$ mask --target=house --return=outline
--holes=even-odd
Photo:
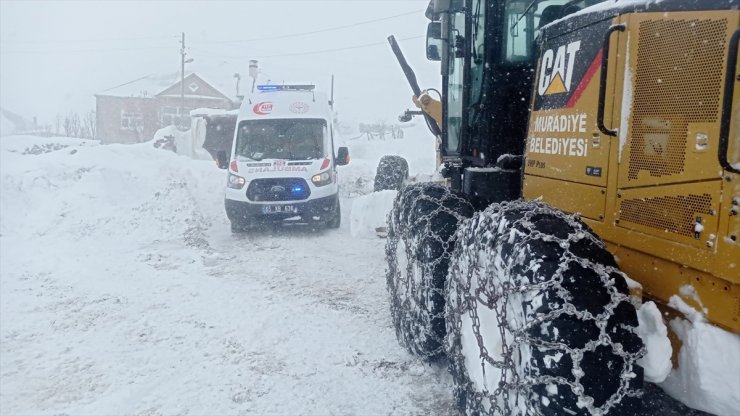
[[[158,129],[171,125],[186,129],[190,126],[190,110],[198,108],[209,108],[229,110],[238,107],[237,103],[195,73],[188,74],[184,79],[184,96],[180,96],[182,92],[179,72],[171,74],[146,76],[106,90],[96,95],[96,117],[97,135],[102,143],[135,143],[150,140]]]

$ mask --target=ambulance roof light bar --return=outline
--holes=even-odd
[[[315,89],[315,85],[307,84],[301,85],[258,85],[257,88],[260,91],[312,91]]]

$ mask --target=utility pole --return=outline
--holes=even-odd
[[[181,49],[181,100],[180,111],[184,111],[185,106],[184,95],[184,78],[185,58],[186,54],[185,47],[185,34],[186,33],[182,32]]]

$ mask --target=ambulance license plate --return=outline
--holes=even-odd
[[[290,205],[266,205],[262,207],[262,211],[264,214],[283,213],[297,213],[297,207]]]

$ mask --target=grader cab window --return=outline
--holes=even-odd
[[[568,0],[535,0],[531,1],[521,0],[509,0],[505,6],[504,33],[505,45],[502,58],[505,63],[522,63],[532,61],[536,52],[536,38],[539,28],[559,18],[563,13]]]
[[[458,45],[453,42],[453,46],[449,54],[449,73],[447,87],[447,140],[446,147],[448,152],[456,152],[459,146],[462,125],[463,103],[463,98],[464,50],[458,50]],[[450,36],[451,39],[462,39],[465,33],[465,15],[462,11],[452,15],[451,21]]]
[[[486,21],[485,11],[486,9],[484,0],[474,0],[471,9],[472,14],[470,52],[471,56],[470,73],[471,82],[470,89],[470,105],[476,104],[481,100],[483,89],[483,82],[485,63],[485,35],[486,31],[485,27]]]

